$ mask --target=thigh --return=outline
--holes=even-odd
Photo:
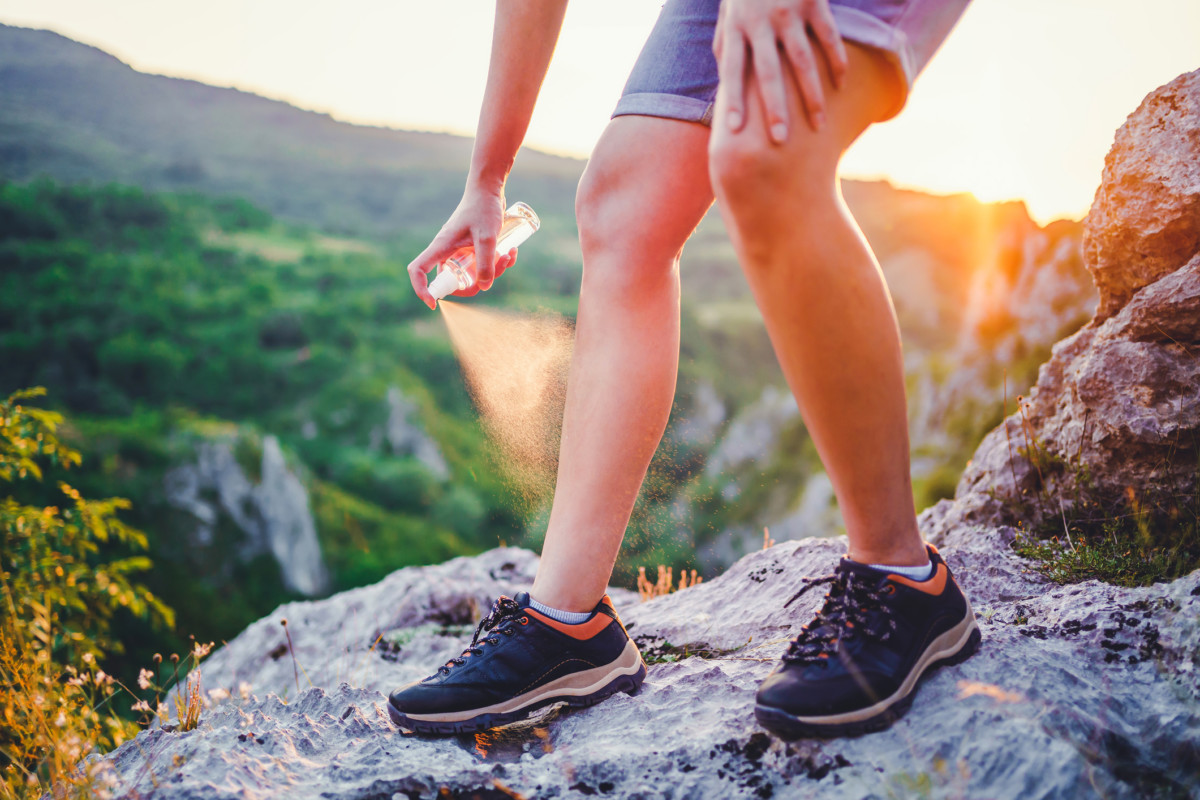
[[[594,149],[581,181],[577,201],[577,211],[585,252],[591,246],[639,251],[643,255],[676,255],[713,202],[707,166],[708,127],[675,119],[628,114],[611,120]]]
[[[840,156],[871,124],[885,118],[893,108],[900,91],[893,66],[879,50],[847,42],[848,68],[841,88],[835,89],[823,60],[818,70],[826,100],[827,124],[819,131],[813,130],[806,115],[795,76],[787,59],[782,59],[787,93],[788,137],[783,143],[772,143],[767,132],[768,124],[757,79],[749,65],[743,78],[746,116],[744,127],[731,133],[726,120],[724,88],[717,94],[712,143],[714,158],[723,152],[756,161],[759,171],[771,184],[806,183],[821,179],[832,186]]]

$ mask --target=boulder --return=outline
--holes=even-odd
[[[1124,511],[1129,505],[1169,507],[1200,490],[1200,172],[1200,73],[1187,73],[1151,94],[1122,127],[1107,158],[1103,181],[1085,224],[1085,260],[1101,293],[1098,311],[1089,324],[1054,347],[1051,359],[1040,368],[1037,384],[1012,415],[986,437],[959,482],[955,502],[937,512],[944,528],[966,521],[1013,524],[1019,516],[1034,526],[1047,516],[1064,515],[1081,502]]]
[[[1100,321],[1116,313],[1138,290],[1179,269],[1200,250],[1200,69],[1180,76],[1149,95],[1120,128],[1106,160],[1102,180],[1086,222],[1083,244],[1086,264],[1100,290],[1100,305],[1097,316]]]

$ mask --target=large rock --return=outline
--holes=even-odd
[[[500,549],[434,567],[402,569],[380,583],[320,601],[288,604],[252,626],[203,665],[204,686],[219,698],[190,733],[148,730],[109,757],[121,794],[181,798],[443,798],[447,797],[788,798],[907,796],[924,784],[934,796],[1033,798],[1196,796],[1195,766],[1200,760],[1200,572],[1169,585],[1124,590],[1095,582],[1057,588],[1034,576],[986,529],[966,529],[942,550],[975,601],[985,639],[982,651],[963,665],[932,674],[908,715],[887,731],[858,738],[783,743],[768,736],[752,717],[755,688],[820,600],[813,593],[784,608],[804,577],[828,573],[845,546],[841,540],[806,539],[750,554],[717,579],[641,605],[628,593],[614,593],[631,634],[654,662],[637,696],[619,695],[589,710],[550,713],[532,722],[476,736],[432,738],[401,734],[387,718],[386,692],[430,672],[469,643],[471,624],[494,596],[528,587],[537,561],[529,551]]]
[[[1103,178],[1087,220],[1084,241],[1085,258],[1101,294],[1099,320],[1115,314],[1139,289],[1182,267],[1200,250],[1200,69],[1179,77],[1149,95],[1116,134],[1114,145],[1106,158]]]
[[[1034,525],[1047,515],[1063,515],[1079,502],[1095,502],[1112,511],[1128,501],[1169,507],[1173,498],[1192,496],[1197,489],[1200,439],[1200,94],[1199,70],[1174,81],[1151,94],[1120,131],[1105,164],[1104,181],[1085,224],[1086,260],[1102,296],[1096,317],[1079,332],[1056,345],[1028,399],[983,441],[960,481],[953,506],[939,511],[946,527],[967,520],[1000,524],[1022,516]]]

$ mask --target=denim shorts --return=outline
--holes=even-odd
[[[626,84],[613,116],[636,114],[670,118],[710,125],[718,82],[718,70],[712,47],[720,0],[667,0]],[[913,82],[954,25],[970,0],[829,0],[832,14],[842,38],[881,51],[897,71],[904,89],[888,118],[901,111]]]

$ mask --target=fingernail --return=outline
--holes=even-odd
[[[728,113],[728,121],[731,128],[736,129],[741,126],[742,118],[740,110],[732,109]]]
[[[771,134],[773,139],[777,142],[783,142],[787,136],[787,125],[781,122],[777,122],[771,126]]]

